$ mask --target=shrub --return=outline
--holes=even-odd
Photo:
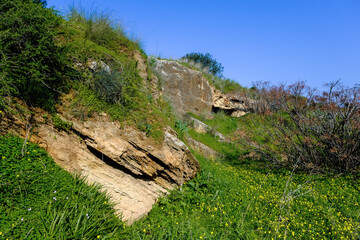
[[[273,87],[266,91],[268,95],[263,99],[273,99],[267,103],[272,106],[271,111],[265,118],[270,122],[260,127],[261,134],[270,144],[252,144],[256,149],[263,153],[263,155],[277,162],[284,162],[287,164],[300,164],[306,168],[328,170],[335,170],[339,172],[353,172],[358,171],[360,164],[360,87],[346,88],[342,86],[337,82],[328,84],[329,89],[319,94],[314,90],[306,86],[304,82],[298,82],[292,85],[288,86]],[[281,157],[281,151],[286,155]]]
[[[0,73],[4,78],[10,93],[22,98],[29,103],[46,107],[51,108],[57,95],[66,88],[64,83],[69,70],[67,67],[68,60],[66,54],[66,49],[56,45],[54,39],[58,34],[62,19],[58,16],[54,10],[44,8],[42,4],[35,3],[31,0],[3,0],[0,4],[0,50],[1,54],[0,65]],[[1,84],[0,87],[3,93],[4,84]]]
[[[128,62],[122,69],[114,69],[113,71],[109,71],[102,69],[94,73],[94,79],[89,82],[90,88],[97,94],[100,99],[102,99],[111,104],[120,104],[124,107],[129,110],[133,108],[138,105],[136,99],[140,94],[141,85],[142,80],[137,73],[135,65]]]
[[[183,57],[183,59],[187,59],[196,63],[199,63],[203,65],[201,66],[208,68],[209,72],[214,75],[220,77],[222,77],[222,75],[224,67],[219,63],[208,53],[202,54],[204,53],[193,53],[195,52],[187,54]]]

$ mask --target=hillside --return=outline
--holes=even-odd
[[[65,19],[38,1],[26,0],[5,1],[0,4],[0,158],[0,239],[357,239],[359,226],[360,108],[360,88],[345,88],[336,83],[330,84],[329,92],[313,93],[301,82],[288,86],[272,86],[265,84],[248,89],[187,59],[170,60],[147,56],[136,41],[129,39],[120,26],[115,24],[104,14],[73,9]]]

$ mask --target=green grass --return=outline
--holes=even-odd
[[[107,196],[99,191],[99,187],[94,185],[88,186],[83,178],[72,175],[55,164],[44,150],[32,144],[24,144],[24,140],[13,136],[0,136],[0,167],[1,171],[0,186],[0,239],[95,239],[99,236],[103,238],[112,236],[114,231],[125,226],[116,216]]]
[[[43,149],[27,143],[24,156],[20,155],[24,141],[14,136],[0,136],[1,175],[0,190],[0,233],[2,238],[19,239],[98,239],[141,239],[283,239],[286,235],[288,239],[348,239],[359,238],[358,229],[360,220],[358,211],[360,200],[358,180],[348,176],[331,177],[318,175],[292,174],[288,171],[278,171],[250,169],[239,165],[233,166],[221,161],[210,161],[195,153],[202,169],[197,178],[184,185],[181,189],[173,190],[168,197],[160,199],[148,216],[127,227],[116,217],[107,197],[98,191],[99,187],[86,185],[83,179],[69,174],[56,165]]]
[[[231,117],[226,115],[224,112],[220,111],[216,113],[215,112],[214,118],[210,120],[203,120],[205,121],[203,122],[212,127],[216,130],[224,134],[228,135],[232,133],[238,128],[239,124],[239,118]]]
[[[291,175],[288,171],[284,173],[262,172],[243,169],[239,167],[234,167],[218,162],[210,162],[197,154],[201,164],[202,170],[199,176],[178,190],[173,191],[168,198],[160,200],[147,217],[130,227],[129,239],[282,239],[286,238],[291,239],[352,239],[359,238],[358,229],[359,216],[358,211],[358,206],[360,202],[359,188],[357,182],[350,178],[346,177],[328,178],[324,176]]]

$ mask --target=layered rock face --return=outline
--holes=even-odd
[[[31,109],[34,114],[31,120],[33,126],[38,126],[32,130],[38,134],[30,136],[29,140],[36,143],[45,148],[57,163],[70,172],[76,172],[87,177],[88,182],[101,184],[103,189],[108,193],[115,204],[115,209],[130,223],[140,218],[149,212],[157,199],[175,187],[180,186],[187,181],[195,177],[200,168],[198,163],[184,143],[177,138],[175,133],[171,128],[166,128],[165,138],[162,144],[156,144],[141,132],[130,128],[122,129],[114,122],[110,121],[107,116],[96,116],[86,122],[68,118],[73,124],[73,128],[70,133],[63,131],[58,131],[50,124],[43,124],[47,120],[42,118],[46,113],[39,109]],[[1,121],[1,128],[9,132],[16,132],[24,137],[28,135],[29,122],[14,118]],[[63,113],[62,117],[67,116]]]
[[[212,90],[208,82],[199,71],[193,70],[180,64],[175,61],[161,60],[156,59],[156,65],[155,69],[162,82],[162,89],[164,97],[168,100],[173,107],[174,111],[179,115],[182,115],[188,112],[191,112],[198,115],[201,114],[210,114],[212,107]]]
[[[225,94],[221,93],[221,91],[214,89],[213,88],[212,105],[212,110],[215,112],[219,111],[223,111],[228,115],[234,117],[240,117],[248,113],[249,112],[253,111],[253,106],[256,102],[253,100],[238,96],[235,94]]]

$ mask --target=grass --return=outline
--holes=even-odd
[[[168,198],[160,200],[145,219],[137,222],[130,227],[129,239],[285,239],[354,239],[359,237],[358,230],[358,223],[359,219],[358,208],[360,200],[358,184],[351,178],[345,176],[333,178],[322,176],[293,175],[289,172],[278,173],[247,170],[214,161],[209,161],[197,155],[202,167],[202,171],[198,177],[182,187],[182,189],[173,191]]]
[[[56,165],[48,156],[45,151],[28,143],[22,157],[23,140],[12,136],[0,136],[0,155],[2,172],[0,198],[0,233],[2,238],[17,239],[29,238],[42,239],[98,239],[137,239],[309,239],[352,239],[359,238],[359,208],[360,200],[358,180],[348,176],[329,177],[325,175],[312,175],[295,173],[286,170],[276,171],[265,169],[248,168],[241,164],[231,165],[226,161],[210,161],[194,152],[201,165],[202,170],[197,177],[178,189],[172,191],[168,197],[160,199],[148,216],[128,227],[116,217],[107,197],[98,191],[99,187],[86,185],[84,179],[71,175]]]
[[[0,239],[96,239],[98,235],[102,238],[113,236],[115,230],[124,226],[116,216],[108,197],[103,193],[99,193],[99,187],[95,185],[87,185],[84,178],[72,175],[58,166],[47,154],[44,150],[32,144],[24,144],[24,140],[13,136],[0,136],[1,179],[0,184]]]

